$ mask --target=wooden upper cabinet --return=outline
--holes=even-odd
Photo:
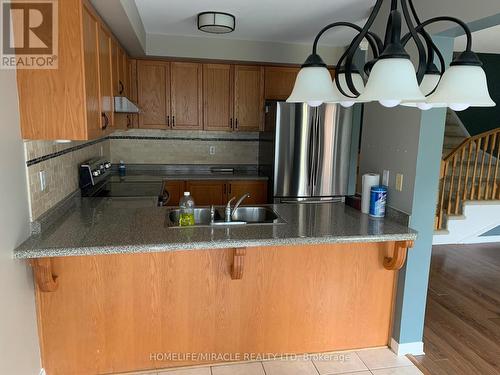
[[[97,138],[105,134],[101,129],[101,113],[104,109],[110,116],[112,109],[109,100],[111,96],[111,67],[109,45],[102,50],[98,47],[109,44],[109,34],[105,36],[101,31],[103,23],[88,1],[74,0],[66,0],[58,3],[58,42],[57,69],[21,69],[17,71],[17,77],[22,137],[26,139],[61,140],[85,140]],[[105,101],[101,101],[100,95],[105,97]]]
[[[225,64],[203,64],[203,104],[204,126],[204,130],[233,130],[233,77],[234,71],[233,66]]]
[[[234,67],[234,106],[235,130],[240,131],[258,131],[263,127],[264,113],[264,68],[259,66],[248,66],[238,65]]]
[[[171,125],[172,129],[202,129],[202,65],[197,63],[172,62],[170,65],[170,71],[171,115]]]
[[[129,74],[128,59],[127,55],[123,49],[119,47],[118,52],[118,57],[119,71],[119,95],[129,97],[129,80],[128,76]]]
[[[138,60],[137,65],[137,91],[139,108],[141,109],[139,116],[139,127],[144,128],[158,128],[165,129],[170,126],[170,65],[168,62],[144,60]]]
[[[112,126],[113,122],[114,109],[113,96],[112,66],[111,51],[111,38],[108,32],[100,24],[98,32],[99,63],[100,85],[101,109],[101,126],[104,130]]]
[[[265,99],[276,100],[286,100],[290,95],[293,89],[297,75],[300,69],[301,68],[289,67],[265,67]]]
[[[83,7],[82,20],[83,43],[85,75],[84,79],[85,89],[87,136],[90,139],[99,137],[103,132],[101,124],[101,114],[100,91],[99,87],[100,83],[99,70],[99,53],[97,41],[98,39],[98,29],[99,27],[97,19],[88,11],[86,7]],[[85,127],[83,123],[81,127]]]

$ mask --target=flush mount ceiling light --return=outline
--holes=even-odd
[[[391,8],[385,35],[383,39],[370,30],[379,13],[384,0],[377,0],[370,17],[363,28],[348,22],[335,22],[324,27],[315,38],[311,55],[307,59],[297,77],[293,91],[287,102],[305,102],[316,106],[326,102],[337,103],[347,106],[357,103],[377,101],[388,108],[400,105],[417,107],[424,110],[436,107],[449,107],[455,110],[463,110],[469,107],[489,107],[495,105],[489,94],[484,70],[478,57],[472,50],[472,38],[471,31],[465,23],[457,18],[445,16],[437,17],[421,22],[413,4],[413,0],[391,0]],[[453,61],[450,68],[446,69],[444,57],[424,27],[439,22],[452,22],[457,24],[464,30],[467,37],[467,49]],[[332,83],[326,64],[317,53],[317,46],[320,38],[327,31],[336,27],[346,27],[356,30],[358,34],[336,64],[335,77]],[[365,86],[362,76],[353,63],[355,52],[364,39],[368,40],[374,59],[366,63],[363,70],[367,80]],[[418,71],[416,71],[404,47],[411,39],[418,49]],[[402,37],[401,30],[403,19],[410,31]],[[439,69],[435,62],[435,56],[439,62]]]
[[[204,32],[218,34],[231,33],[235,28],[235,17],[232,15],[227,13],[212,11],[206,11],[198,14],[198,29]]]

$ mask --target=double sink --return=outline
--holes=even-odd
[[[194,208],[194,216],[195,226],[224,226],[262,224],[281,224],[285,222],[272,208],[260,206],[246,206],[236,208],[232,213],[230,221],[226,221],[224,207],[216,207],[213,211],[213,220],[212,215],[211,208]],[[167,215],[169,227],[179,227],[180,209],[171,209]]]

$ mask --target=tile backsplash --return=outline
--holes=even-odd
[[[78,166],[84,161],[96,156],[102,155],[108,158],[110,154],[109,147],[109,140],[105,138],[96,141],[86,142],[55,143],[54,141],[25,141],[25,156],[27,164],[27,174],[29,197],[30,216],[32,221],[38,219],[41,215],[78,189]],[[41,190],[40,175],[41,170],[46,172],[46,187],[44,191]]]
[[[259,146],[258,133],[205,132],[195,131],[130,130],[126,132],[116,132],[110,138],[111,162],[118,163],[122,160],[127,164],[229,164],[258,164],[258,152]],[[209,152],[212,147],[212,153]]]
[[[31,220],[35,220],[78,189],[78,167],[83,161],[100,155],[111,160],[112,163],[117,163],[121,160],[128,164],[244,164],[254,165],[258,164],[259,141],[258,133],[144,130],[135,129],[116,132],[107,137],[89,142],[56,143],[52,141],[25,141],[25,147]],[[41,192],[40,171],[46,171],[46,189]]]

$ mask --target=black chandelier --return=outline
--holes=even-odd
[[[349,22],[335,22],[324,27],[317,35],[313,44],[312,54],[307,58],[296,80],[294,88],[287,102],[306,102],[314,107],[323,103],[338,103],[347,107],[357,103],[377,101],[388,108],[400,105],[417,107],[423,110],[438,107],[449,107],[457,111],[472,107],[496,106],[489,94],[485,74],[478,56],[472,50],[472,34],[467,24],[456,18],[448,16],[434,17],[421,23],[412,0],[391,0],[391,8],[385,34],[383,39],[370,30],[381,9],[384,0],[377,1],[365,25],[361,27]],[[444,57],[425,28],[439,22],[452,22],[458,24],[464,31],[467,39],[466,50],[457,56],[447,70]],[[337,63],[333,83],[330,77],[326,64],[317,52],[318,42],[325,32],[337,27],[346,27],[356,30],[358,34],[352,41]],[[361,72],[352,61],[361,42],[366,39],[373,54],[373,59],[365,64]],[[410,41],[414,42],[418,51],[418,68],[416,72],[405,47]],[[405,36],[401,35],[403,18],[409,31]]]

